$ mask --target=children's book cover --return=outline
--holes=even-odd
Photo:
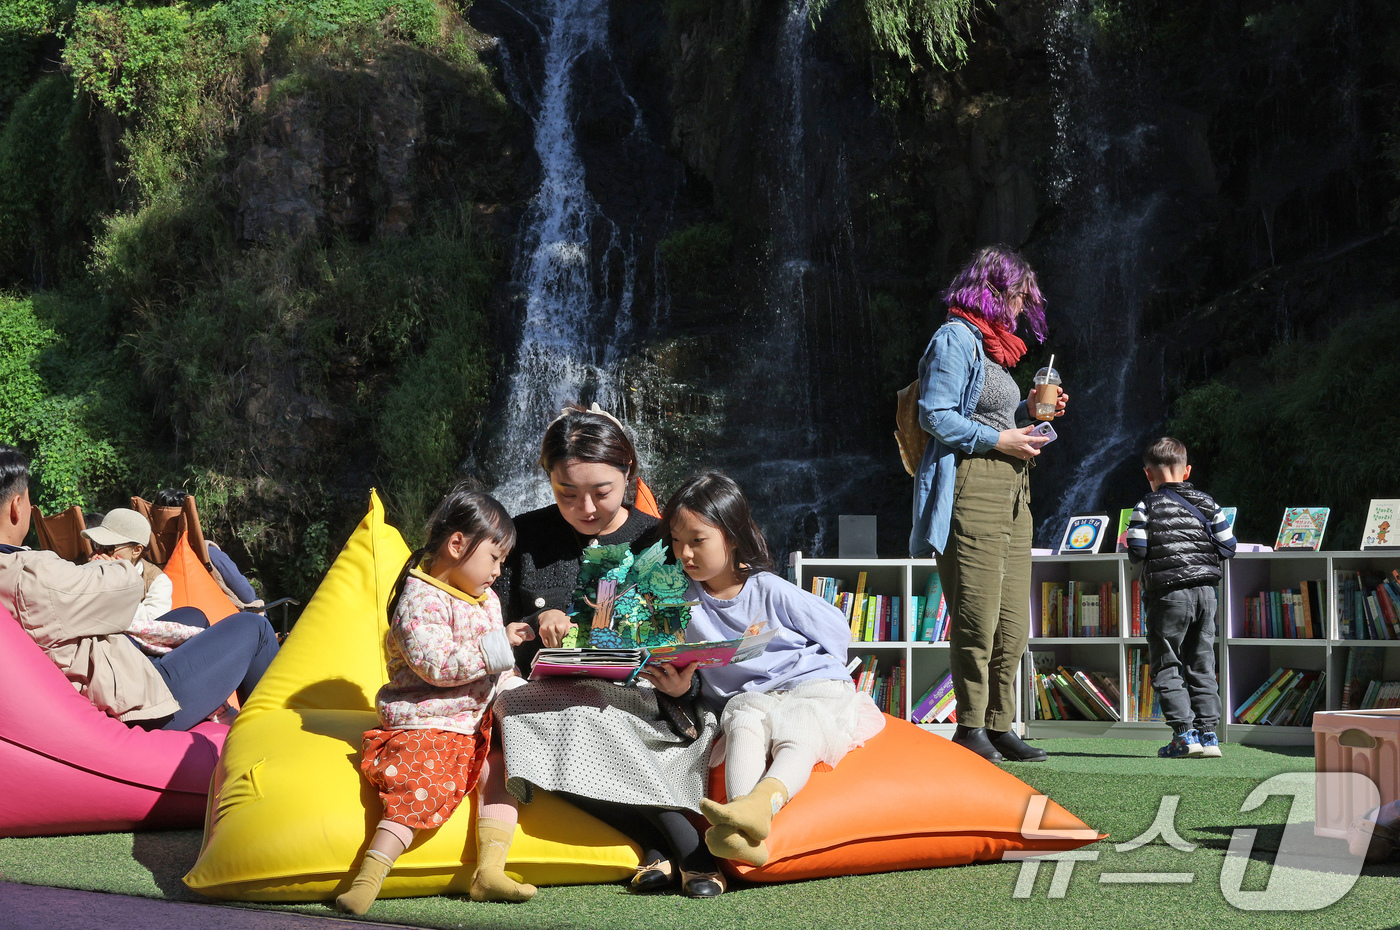
[[[1126,537],[1133,510],[1132,508],[1120,509],[1117,529],[1116,552],[1124,552],[1128,551],[1127,541]]]
[[[1106,514],[1079,514],[1071,517],[1066,527],[1059,550],[1060,554],[1094,553],[1099,551],[1109,530],[1110,517]]]
[[[1274,550],[1294,549],[1319,550],[1321,545],[1330,509],[1326,507],[1289,508],[1285,511]]]
[[[1388,500],[1372,499],[1370,504],[1360,546],[1361,549],[1400,549],[1400,500]]]
[[[1237,507],[1222,507],[1221,512],[1225,517],[1229,528],[1233,531],[1238,509]]]

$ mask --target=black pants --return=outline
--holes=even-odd
[[[1193,728],[1203,732],[1214,732],[1219,724],[1221,707],[1217,682],[1214,649],[1216,605],[1216,589],[1210,586],[1197,586],[1147,595],[1146,639],[1148,643],[1153,681],[1165,719],[1176,735]]]
[[[713,872],[718,870],[718,865],[704,844],[698,831],[683,812],[663,808],[629,805],[598,800],[562,792],[558,795],[638,843],[643,851],[642,862],[647,863],[668,857],[680,870],[691,872]]]

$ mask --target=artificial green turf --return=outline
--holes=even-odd
[[[525,906],[481,905],[456,897],[381,900],[368,914],[373,921],[448,928],[671,928],[804,930],[810,927],[872,928],[1013,927],[1097,928],[1150,926],[1159,930],[1212,930],[1216,927],[1312,928],[1323,924],[1357,930],[1400,925],[1400,866],[1368,867],[1343,899],[1319,911],[1276,913],[1241,910],[1228,903],[1219,882],[1231,833],[1238,826],[1258,829],[1242,888],[1262,891],[1272,881],[1321,893],[1331,872],[1345,868],[1345,859],[1315,866],[1312,872],[1273,867],[1273,855],[1290,809],[1286,798],[1276,798],[1249,812],[1240,812],[1241,803],[1259,783],[1278,772],[1312,771],[1313,761],[1307,750],[1268,750],[1226,745],[1222,760],[1158,760],[1155,744],[1128,740],[1042,740],[1053,756],[1047,763],[1006,766],[1111,838],[1085,848],[1098,859],[1075,863],[1062,897],[1050,898],[1055,863],[1041,863],[1030,897],[1013,897],[1023,865],[1006,863],[737,888],[717,900],[693,901],[677,896],[631,897],[618,885],[545,888]],[[18,882],[198,901],[179,881],[196,857],[201,837],[194,831],[0,840],[0,878]],[[1175,826],[1182,840],[1197,846],[1191,853],[1172,849],[1160,839],[1140,848],[1119,853],[1114,845],[1136,838],[1154,822],[1163,795],[1179,796]],[[1100,874],[1191,873],[1190,884],[1104,884]],[[1300,798],[1291,814],[1293,820],[1311,820],[1310,798]],[[282,906],[300,913],[330,915],[324,904]],[[910,774],[928,779],[932,801],[940,800],[936,773]],[[1345,844],[1333,843],[1339,857]]]

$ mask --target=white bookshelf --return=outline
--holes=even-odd
[[[1400,641],[1343,638],[1334,583],[1337,570],[1389,570],[1400,566],[1400,552],[1282,552],[1240,553],[1227,562],[1218,595],[1220,608],[1217,618],[1217,671],[1223,710],[1219,734],[1222,741],[1263,745],[1311,745],[1311,728],[1233,724],[1235,711],[1277,667],[1313,668],[1327,671],[1327,694],[1317,710],[1339,709],[1348,652],[1359,645],[1386,649],[1382,680],[1400,680]],[[1028,737],[1109,736],[1167,741],[1170,732],[1163,722],[1128,722],[1128,664],[1131,647],[1146,647],[1146,638],[1127,635],[1100,637],[1045,637],[1041,628],[1041,582],[1110,583],[1116,587],[1121,634],[1131,631],[1131,583],[1140,571],[1121,553],[1032,556],[1031,639],[1017,684],[1017,730]],[[922,595],[928,576],[936,567],[934,559],[811,559],[796,551],[789,559],[790,579],[808,591],[814,575],[841,578],[844,590],[854,590],[860,571],[867,572],[867,593],[900,596],[902,640],[891,642],[853,642],[850,655],[873,653],[905,664],[906,676],[899,714],[907,719],[912,705],[950,666],[948,644],[914,642],[913,596]],[[1057,663],[1090,668],[1116,678],[1121,696],[1118,711],[1124,722],[1034,720],[1030,651],[1052,651]],[[1323,634],[1310,640],[1246,637],[1244,600],[1264,590],[1294,589],[1303,581],[1322,580]],[[951,736],[954,724],[924,726],[934,732]]]
[[[851,642],[849,656],[876,654],[883,661],[903,661],[906,674],[898,716],[908,720],[912,705],[950,669],[949,643],[945,642],[930,643],[914,641],[916,619],[913,614],[913,597],[924,593],[929,575],[937,569],[934,559],[835,559],[806,557],[799,551],[789,556],[789,578],[805,590],[810,590],[811,579],[816,576],[841,578],[843,590],[855,591],[860,571],[867,572],[866,593],[900,597],[902,615],[899,625],[902,635],[901,640],[885,642]],[[1016,730],[1023,730],[1023,692],[1024,676],[1018,676]],[[920,724],[924,729],[948,737],[952,737],[956,724]]]

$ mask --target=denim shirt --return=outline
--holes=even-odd
[[[952,319],[935,332],[919,364],[919,424],[930,436],[915,478],[912,530],[910,540],[910,557],[920,558],[945,551],[953,508],[958,452],[965,455],[984,452],[994,447],[1000,436],[996,429],[969,419],[980,397],[985,380],[982,335],[974,326]]]

